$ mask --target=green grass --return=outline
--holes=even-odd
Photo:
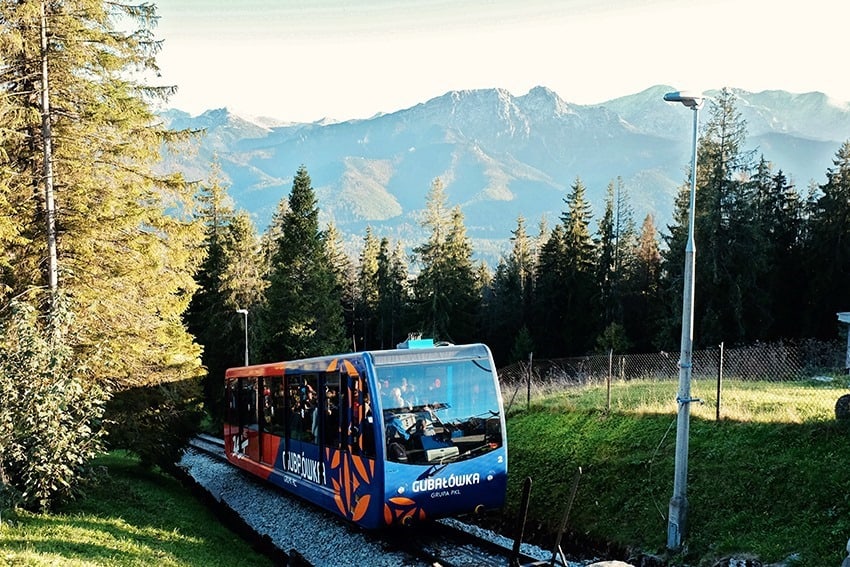
[[[103,481],[89,488],[85,497],[52,514],[36,514],[17,511],[12,516],[4,515],[0,527],[0,565],[61,566],[262,566],[271,565],[271,561],[256,552],[238,536],[227,529],[189,492],[174,478],[157,471],[147,471],[139,468],[136,460],[123,454],[112,454],[100,458],[95,464],[105,467],[108,475]]]
[[[683,542],[683,553],[671,560],[671,564],[712,565],[716,559],[736,553],[750,553],[768,564],[798,554],[799,565],[817,567],[841,564],[850,532],[850,424],[833,420],[834,401],[847,389],[813,393],[811,385],[727,381],[724,385],[722,420],[715,421],[715,405],[694,406],[691,417],[688,484],[689,530]],[[675,383],[618,383],[612,390],[611,413],[604,412],[607,395],[605,386],[574,389],[533,402],[530,409],[515,408],[508,420],[510,507],[517,508],[524,478],[531,476],[533,484],[529,517],[532,521],[557,530],[578,466],[583,471],[569,523],[574,537],[660,554],[665,553],[668,506],[672,491],[676,428]]]

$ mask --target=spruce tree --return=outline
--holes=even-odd
[[[809,234],[806,246],[806,263],[809,286],[807,316],[803,323],[808,336],[827,339],[836,336],[836,313],[850,310],[850,282],[847,277],[850,272],[850,139],[837,150],[831,169],[826,172],[827,182],[819,186],[819,195],[815,202],[809,225]]]
[[[803,299],[806,291],[804,281],[796,275],[804,261],[802,246],[802,202],[794,186],[790,184],[780,169],[775,175],[770,164],[762,157],[754,172],[750,182],[753,188],[753,225],[756,229],[757,246],[764,259],[765,269],[762,276],[761,288],[765,291],[753,299],[763,307],[760,320],[747,321],[749,340],[771,340],[800,338],[802,330],[798,319],[804,307]]]
[[[561,331],[567,324],[567,288],[565,284],[566,272],[566,247],[563,224],[558,223],[546,236],[540,250],[534,285],[533,306],[533,322],[532,337],[541,357],[563,357],[567,351],[561,337]]]
[[[700,184],[697,200],[703,204],[696,209],[701,212],[696,223],[697,237],[697,315],[695,343],[713,345],[725,341],[733,344],[746,339],[746,318],[759,318],[749,312],[761,308],[757,302],[760,282],[765,269],[765,265],[757,247],[758,239],[754,233],[751,192],[745,181],[749,171],[750,154],[742,151],[746,138],[746,124],[736,107],[734,94],[725,88],[710,109],[704,135],[700,143],[700,169],[703,173],[704,182]],[[745,296],[752,302],[746,303]]]
[[[644,218],[634,251],[634,261],[624,297],[624,311],[623,322],[626,332],[636,352],[649,352],[656,349],[658,336],[658,320],[664,312],[664,298],[660,286],[662,261],[657,236],[657,232],[652,215],[648,215]]]
[[[224,408],[224,375],[227,368],[244,364],[245,337],[243,316],[237,313],[237,309],[247,309],[250,315],[258,303],[262,288],[259,272],[260,260],[258,243],[254,228],[247,214],[235,212],[222,180],[219,165],[214,162],[208,181],[201,186],[199,218],[206,227],[205,258],[196,276],[198,287],[186,315],[187,326],[203,347],[202,359],[207,372],[203,380],[204,400],[206,409],[214,424],[222,423]]]
[[[567,199],[568,210],[562,216],[564,249],[563,254],[563,280],[561,284],[565,287],[564,326],[558,331],[562,338],[564,353],[572,355],[586,354],[591,350],[596,336],[601,329],[599,311],[599,293],[595,283],[594,272],[596,268],[595,246],[591,236],[589,227],[592,217],[590,206],[586,198],[586,189],[581,179],[577,178]]]
[[[345,251],[342,234],[333,223],[329,223],[324,235],[325,248],[331,271],[334,276],[335,287],[332,292],[334,297],[339,297],[340,305],[343,315],[343,328],[344,344],[351,345],[346,348],[362,350],[363,346],[356,341],[356,323],[355,310],[357,295],[357,281],[355,265]]]
[[[379,281],[379,255],[381,251],[381,243],[373,233],[371,226],[368,225],[359,259],[355,308],[355,336],[359,337],[358,343],[362,349],[375,348],[379,343],[378,336],[378,305],[380,296]]]
[[[472,261],[472,249],[463,224],[463,216],[458,206],[449,211],[444,188],[441,180],[435,179],[426,199],[427,204],[422,226],[430,231],[428,241],[414,250],[422,267],[414,285],[414,296],[418,328],[426,335],[437,340],[447,340],[453,342],[464,342],[473,338],[476,326],[480,299],[478,286]]]
[[[511,237],[512,249],[508,257],[501,260],[492,281],[490,296],[486,309],[486,324],[482,330],[497,359],[497,363],[504,364],[511,361],[509,357],[520,329],[525,328],[526,336],[531,321],[532,297],[535,262],[533,242],[527,234],[523,217],[519,216]],[[528,356],[526,352],[522,357]]]
[[[377,326],[378,348],[393,348],[407,337],[408,331],[412,328],[408,268],[405,254],[399,242],[391,251],[389,241],[385,236],[380,241],[376,272],[378,293],[377,315],[378,319]]]
[[[606,189],[605,211],[599,223],[598,235],[596,241],[597,248],[596,275],[599,294],[601,325],[603,329],[608,331],[606,336],[613,336],[608,327],[615,325],[625,333],[625,303],[635,267],[635,250],[637,243],[631,207],[628,201],[628,195],[622,179],[618,178],[616,184],[612,181]],[[630,343],[628,339],[618,339],[618,345]],[[609,347],[602,348],[606,353]],[[597,341],[597,345],[603,344]]]
[[[302,165],[295,174],[287,206],[280,205],[279,226],[272,225],[272,230],[279,230],[279,235],[271,247],[272,256],[269,270],[265,304],[259,315],[257,340],[258,362],[269,362],[329,354],[346,350],[346,345],[341,293],[326,245],[326,235],[319,229],[317,201],[307,169]]]

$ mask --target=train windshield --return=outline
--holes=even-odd
[[[468,459],[496,449],[502,445],[500,402],[493,370],[489,358],[482,358],[429,361],[419,361],[415,363],[382,365],[377,368],[380,402],[386,435],[386,455],[391,461],[430,465]]]

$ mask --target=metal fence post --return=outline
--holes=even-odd
[[[719,358],[716,393],[716,421],[720,421],[721,405],[722,381],[723,375],[724,347],[724,342],[721,342],[719,346]]]
[[[609,359],[607,381],[606,414],[610,414],[611,396],[612,367],[613,349],[609,349]]]

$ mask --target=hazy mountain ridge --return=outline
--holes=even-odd
[[[552,224],[566,208],[563,200],[577,176],[585,183],[596,220],[601,216],[605,190],[610,182],[621,176],[631,199],[637,224],[651,211],[660,229],[672,218],[674,192],[684,181],[689,162],[692,114],[682,106],[663,103],[662,96],[672,88],[657,85],[643,92],[591,106],[569,104],[544,86],[517,97],[502,89],[453,91],[406,109],[362,120],[293,124],[269,118],[249,120],[222,108],[193,117],[177,110],[161,114],[171,128],[205,129],[196,155],[167,158],[166,166],[176,165],[191,178],[202,177],[216,155],[236,205],[251,212],[260,230],[264,229],[281,198],[290,192],[292,175],[302,163],[307,167],[318,195],[323,222],[333,221],[352,243],[361,241],[367,224],[374,226],[376,234],[407,239],[421,237],[417,216],[433,178],[441,177],[452,205],[461,205],[469,232],[482,256],[492,256],[504,249],[520,213],[526,218],[531,232],[544,214]],[[759,150],[803,190],[811,179],[821,183],[841,143],[850,137],[850,104],[834,102],[821,93],[792,94],[780,90],[757,93],[735,90],[749,133],[748,146]]]

